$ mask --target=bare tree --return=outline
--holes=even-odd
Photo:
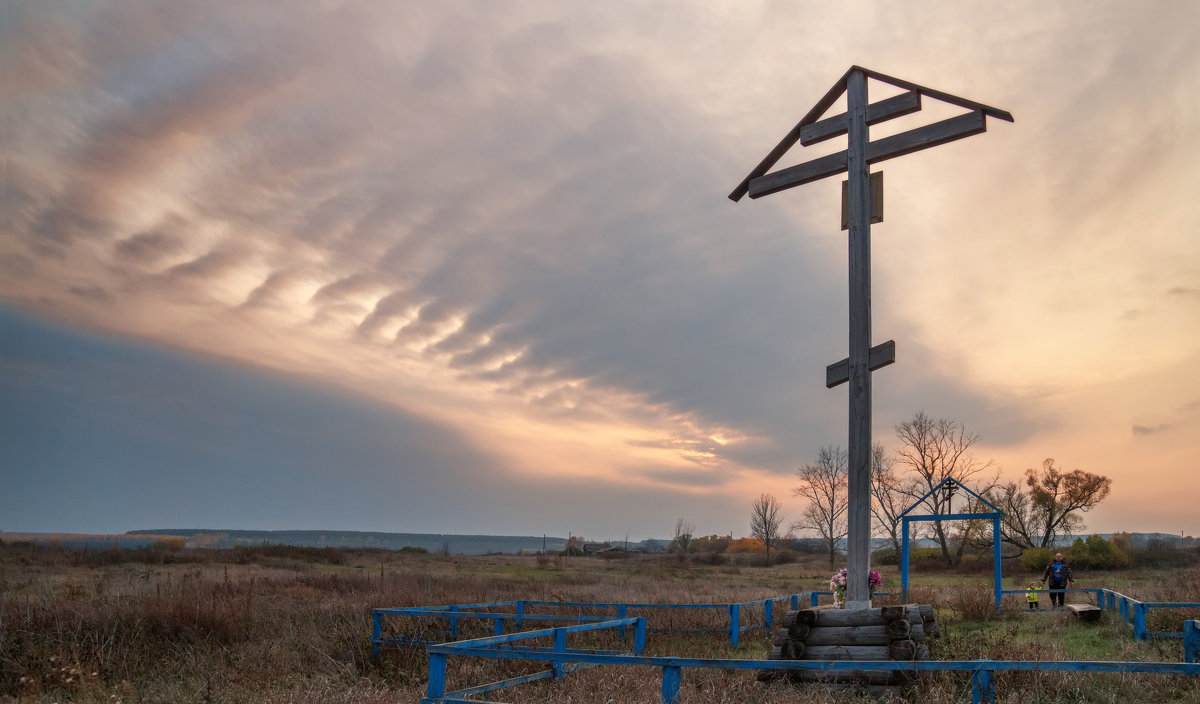
[[[781,514],[781,506],[774,496],[764,492],[752,505],[751,528],[751,535],[763,542],[766,547],[766,557],[767,565],[770,566],[770,547],[780,539],[780,528],[783,518]]]
[[[906,466],[917,475],[913,490],[922,494],[930,492],[947,478],[965,484],[968,479],[976,477],[991,467],[991,462],[979,462],[969,450],[979,439],[978,435],[968,432],[962,423],[951,419],[933,418],[920,411],[910,420],[901,423],[894,428],[902,445],[897,453],[897,462]],[[966,547],[964,540],[951,541],[950,530],[943,526],[943,521],[932,521],[933,538],[937,541],[947,565],[952,566],[959,562]],[[953,486],[950,491],[933,492],[924,500],[932,515],[952,514]],[[992,489],[996,483],[994,477],[978,494]]]
[[[872,480],[871,488],[872,496],[871,508],[878,530],[890,540],[898,557],[901,549],[901,514],[922,492],[916,492],[911,479],[903,479],[895,472],[895,460],[887,454],[882,444],[876,443],[873,448],[871,458]]]
[[[1002,531],[1004,540],[1020,548],[1051,547],[1058,537],[1080,531],[1085,526],[1081,514],[1089,511],[1106,498],[1111,491],[1111,479],[1078,469],[1066,472],[1055,466],[1052,457],[1043,461],[1041,473],[1031,468],[1026,470],[1025,484],[1030,489],[1026,493],[1015,482],[1004,485],[993,492],[999,508],[1007,514],[1002,519]]]
[[[694,535],[694,527],[692,523],[680,517],[676,522],[674,536],[669,548],[671,552],[677,553],[681,556],[687,556],[692,550],[695,542]]]
[[[848,469],[846,452],[839,447],[826,446],[819,449],[817,460],[814,464],[804,464],[796,471],[800,484],[792,490],[794,494],[807,500],[800,518],[790,525],[793,530],[812,530],[818,534],[828,553],[831,569],[835,565],[838,545],[847,534],[846,514],[848,509],[848,495],[847,491]]]

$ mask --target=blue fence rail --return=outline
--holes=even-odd
[[[561,679],[568,672],[581,667],[600,665],[617,665],[661,668],[661,698],[667,704],[678,704],[683,670],[687,668],[764,671],[819,670],[832,674],[844,670],[867,671],[909,671],[913,672],[956,671],[971,674],[971,703],[994,702],[993,675],[998,672],[1100,672],[1173,674],[1200,676],[1200,663],[1074,661],[870,661],[750,660],[643,656],[640,652],[645,643],[645,616],[540,630],[429,646],[429,676],[426,695],[421,704],[441,704],[471,702],[467,697],[541,679]],[[520,660],[551,663],[551,669],[500,681],[446,692],[446,669],[448,656]],[[633,653],[625,653],[573,650],[566,647],[566,635],[591,630],[631,626],[637,629]],[[520,647],[513,644],[527,640],[553,637],[553,648]],[[1184,643],[1195,638],[1196,622],[1190,621]]]
[[[1200,602],[1143,602],[1115,591],[1101,588],[1095,590],[1097,604],[1104,610],[1116,610],[1121,620],[1132,625],[1135,639],[1142,640],[1149,638],[1186,638],[1186,623],[1182,632],[1162,631],[1147,631],[1147,617],[1150,609],[1177,609],[1181,608],[1200,609]]]
[[[1151,638],[1184,638],[1184,632],[1166,631],[1149,631],[1147,627],[1147,617],[1151,609],[1200,609],[1200,602],[1144,602],[1106,588],[1084,588],[1082,589],[1044,590],[1064,593],[1087,594],[1100,609],[1107,611],[1116,611],[1122,621],[1131,625],[1135,639],[1140,640]],[[1026,595],[1027,590],[1003,590],[1002,595]]]
[[[690,610],[697,611],[724,612],[724,625],[721,629],[705,628],[682,629],[676,628],[654,628],[651,633],[696,632],[720,632],[727,633],[731,646],[738,647],[742,633],[757,629],[770,630],[774,625],[777,608],[781,603],[792,610],[805,606],[819,606],[821,596],[832,596],[832,592],[806,592],[767,599],[737,603],[693,604],[570,602],[528,600],[428,607],[380,608],[372,609],[372,657],[378,657],[381,645],[426,646],[458,639],[461,621],[491,621],[493,636],[503,635],[509,627],[522,628],[526,622],[591,623],[625,618],[635,611]],[[392,617],[440,619],[448,625],[438,633],[439,639],[430,640],[407,636],[384,636],[384,619]],[[603,615],[591,615],[562,613],[563,609],[598,612]],[[554,608],[557,613],[538,613],[537,609]]]
[[[372,610],[372,657],[377,658],[382,645],[400,645],[421,647],[459,639],[461,621],[491,620],[493,636],[504,635],[510,624],[519,629],[527,622],[590,623],[625,618],[635,611],[687,610],[725,612],[725,624],[721,629],[701,628],[684,629],[667,627],[650,629],[650,633],[722,632],[727,634],[732,647],[739,647],[741,633],[759,629],[769,631],[773,628],[778,605],[783,601],[792,610],[819,606],[822,597],[833,597],[832,591],[813,591],[760,600],[735,603],[691,604],[572,602],[528,600],[424,607],[377,608]],[[431,618],[444,620],[448,626],[439,632],[439,638],[430,640],[407,636],[384,636],[384,617]],[[563,614],[562,609],[599,612],[604,615]],[[547,607],[560,610],[556,613],[537,613],[536,609]],[[874,592],[871,597],[891,596],[883,592]]]

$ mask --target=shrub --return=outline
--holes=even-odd
[[[425,548],[416,546],[405,546],[399,550],[400,553],[411,554],[417,554],[428,555],[429,551]]]
[[[977,586],[959,586],[951,589],[945,600],[945,605],[954,611],[961,620],[987,620],[997,617],[994,593],[989,589]]]
[[[1097,535],[1093,535],[1085,540],[1077,538],[1075,542],[1068,551],[1068,558],[1074,567],[1098,570],[1122,569],[1129,566],[1129,558],[1117,543],[1103,538]]]
[[[1052,560],[1055,553],[1054,548],[1028,548],[1023,552],[1019,558],[1019,562],[1022,568],[1030,573],[1036,574],[1040,574]]]

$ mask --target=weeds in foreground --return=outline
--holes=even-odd
[[[510,600],[728,603],[820,588],[828,570],[816,564],[789,564],[766,569],[740,565],[681,565],[671,560],[548,560],[513,557],[462,558],[365,551],[246,550],[173,552],[121,551],[134,559],[122,561],[119,555],[73,555],[67,549],[33,550],[20,546],[0,546],[0,696],[22,702],[351,702],[417,701],[424,693],[427,661],[421,649],[389,648],[379,661],[371,661],[368,640],[371,608]],[[1180,660],[1179,642],[1133,643],[1125,626],[1110,620],[1089,628],[1050,614],[993,613],[990,587],[961,585],[934,590],[914,588],[911,600],[934,605],[942,612],[945,626],[934,656],[943,659],[1113,659]],[[1123,701],[1200,701],[1200,684],[1182,677],[1027,673],[998,676],[999,701],[1026,702]],[[497,701],[658,702],[661,674],[656,668],[595,668],[574,673],[561,682],[532,684],[494,697]],[[745,671],[684,671],[683,702],[795,702],[797,691],[786,683],[761,684]],[[752,630],[736,650],[721,635],[652,635],[651,653],[703,657],[761,658],[768,650],[767,634]],[[1197,576],[1163,572],[1122,588],[1162,600],[1196,601]],[[532,671],[538,666],[453,658],[450,684],[469,685]],[[923,677],[914,699],[935,704],[966,701],[969,683],[963,675]],[[721,628],[723,612],[645,613],[656,626]],[[868,701],[865,692],[807,689],[802,697],[811,702]],[[747,608],[743,621],[761,620],[761,613]],[[621,647],[598,639],[587,647]]]

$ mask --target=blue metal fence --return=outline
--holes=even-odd
[[[424,607],[378,608],[372,610],[373,627],[371,638],[373,658],[377,658],[382,645],[424,646],[458,640],[460,620],[491,620],[493,625],[493,635],[504,635],[510,622],[520,629],[526,622],[589,623],[627,617],[631,611],[691,610],[725,612],[726,625],[720,629],[696,628],[692,629],[666,628],[652,628],[650,633],[709,632],[727,633],[731,647],[739,647],[741,633],[759,629],[770,630],[774,625],[776,605],[784,601],[791,610],[798,610],[802,603],[807,607],[819,607],[821,597],[833,597],[832,591],[814,591],[794,594],[762,600],[734,603],[688,604],[582,602],[564,602],[531,600]],[[439,638],[431,640],[408,636],[385,636],[383,631],[384,617],[433,618],[447,621],[447,628],[438,632]],[[606,612],[604,616],[555,613],[534,613],[540,607]],[[883,592],[873,592],[871,597],[891,596]]]
[[[625,619],[428,646],[430,670],[426,696],[421,704],[442,704],[473,701],[466,697],[540,679],[560,679],[573,666],[616,665],[661,668],[661,694],[663,703],[678,704],[683,669],[738,669],[764,671],[816,670],[832,674],[845,670],[893,672],[957,671],[971,673],[971,703],[994,702],[993,674],[997,672],[1101,672],[1177,674],[1200,677],[1200,663],[1076,661],[1004,661],[982,660],[958,661],[843,661],[751,660],[700,658],[656,657],[633,654],[566,649],[566,635],[586,629],[611,628],[636,622],[644,645],[644,616],[637,619]],[[552,669],[502,681],[446,692],[446,658],[457,656],[549,662]],[[512,644],[524,640],[548,637],[555,638],[553,648],[513,648]]]
[[[654,633],[669,633],[684,630],[694,632],[722,632],[727,634],[732,647],[738,647],[741,633],[757,629],[769,630],[774,626],[776,605],[783,602],[792,610],[800,609],[800,604],[817,607],[821,596],[832,596],[832,592],[806,592],[761,600],[735,603],[693,604],[570,602],[527,600],[427,607],[379,608],[372,610],[373,626],[371,638],[373,658],[378,656],[381,645],[426,646],[459,639],[460,622],[464,620],[488,620],[492,622],[494,635],[503,635],[509,623],[520,629],[525,622],[592,623],[624,618],[633,611],[687,610],[725,612],[725,626],[720,629],[688,629],[662,628],[650,629]],[[439,638],[431,640],[410,636],[384,636],[384,617],[403,617],[407,619],[432,618],[445,621],[448,627],[438,632]],[[605,613],[602,615],[565,614],[562,609],[586,610]],[[558,609],[558,613],[536,613],[536,609],[547,607]]]
[[[1102,588],[1094,590],[1098,605],[1105,610],[1117,610],[1122,621],[1132,625],[1135,639],[1142,640],[1149,638],[1186,638],[1186,621],[1184,631],[1179,632],[1167,631],[1147,631],[1147,616],[1150,609],[1177,608],[1200,609],[1200,602],[1143,602],[1115,591]]]
[[[994,701],[993,673],[1012,671],[1053,671],[1200,674],[1200,621],[1183,621],[1182,632],[1146,632],[1146,615],[1150,608],[1200,608],[1200,603],[1144,602],[1104,588],[1064,590],[1093,595],[1100,609],[1117,611],[1123,622],[1132,623],[1135,639],[1182,637],[1185,663],[1068,661],[1064,662],[1024,661],[825,661],[755,660],[653,657],[643,656],[647,632],[678,632],[671,628],[648,629],[646,616],[628,617],[630,610],[725,610],[728,625],[719,629],[683,629],[727,634],[732,647],[738,647],[740,633],[760,628],[770,631],[774,624],[775,605],[784,602],[794,611],[802,604],[815,607],[828,592],[807,592],[762,600],[725,604],[657,604],[535,601],[531,600],[424,607],[373,609],[372,655],[376,657],[382,644],[423,645],[429,655],[429,683],[424,703],[477,702],[466,697],[551,677],[556,680],[577,669],[603,664],[661,667],[663,702],[677,703],[684,668],[771,670],[778,671],[813,669],[834,673],[845,670],[870,671],[960,671],[972,674],[971,702]],[[550,670],[446,692],[446,658],[450,655],[551,663]],[[406,636],[383,636],[383,618],[392,616],[433,619],[446,622],[450,643]],[[626,639],[629,626],[635,630],[632,651],[567,649],[567,635],[613,629],[619,639]],[[491,621],[493,636],[456,641],[462,621]],[[556,622],[570,625],[506,634],[508,624],[522,628],[526,622],[539,623]],[[615,615],[537,613],[537,609],[546,607],[596,611],[615,611]],[[553,638],[552,648],[517,645],[522,641]],[[761,608],[761,620],[756,619],[757,611],[744,614],[745,610]],[[1004,594],[1025,594],[1024,590],[1005,590]]]

